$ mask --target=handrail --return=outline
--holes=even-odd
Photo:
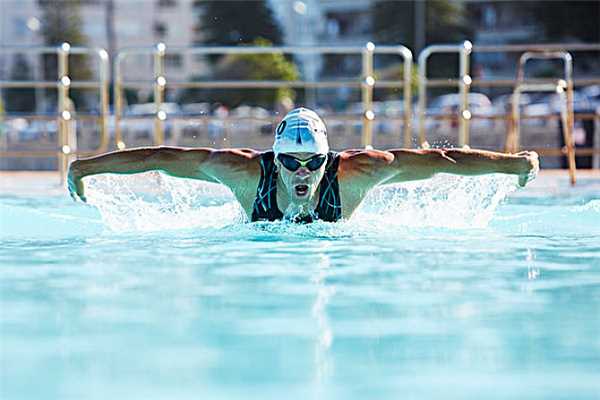
[[[434,45],[426,47],[419,55],[418,61],[419,81],[418,113],[419,117],[419,140],[420,144],[426,143],[425,126],[427,88],[428,84],[427,71],[427,61],[430,56],[435,53],[459,53],[459,79],[451,82],[454,85],[458,85],[461,102],[459,125],[459,145],[466,145],[469,141],[469,127],[468,123],[471,118],[471,113],[468,106],[468,94],[472,79],[469,74],[469,56],[472,51],[473,44],[467,40],[462,43],[457,45]]]
[[[542,52],[526,52],[521,55],[519,60],[517,74],[517,82],[514,89],[512,99],[512,123],[506,138],[506,146],[508,151],[518,152],[520,145],[520,96],[523,91],[556,91],[561,97],[562,102],[561,113],[563,135],[567,151],[567,156],[569,167],[570,182],[573,186],[576,181],[575,173],[576,169],[575,148],[573,137],[574,112],[573,107],[573,82],[572,77],[573,71],[571,54],[564,51],[546,51]],[[544,83],[524,83],[525,67],[528,61],[536,59],[547,60],[558,59],[562,60],[564,64],[564,79],[556,80],[554,84]]]
[[[474,45],[469,42],[464,42],[460,44],[436,45],[429,46],[422,50],[418,58],[418,64],[419,86],[417,111],[418,115],[418,130],[419,142],[424,144],[427,140],[425,129],[425,124],[427,100],[427,87],[458,87],[461,100],[461,107],[459,117],[459,145],[469,145],[469,120],[474,117],[468,107],[468,92],[472,86],[503,87],[512,87],[515,83],[513,79],[474,79],[469,75],[468,58],[472,53],[480,52],[516,52],[539,51],[545,52],[554,51],[567,51],[571,52],[590,51],[600,51],[600,43],[585,44],[579,43],[557,44],[530,44],[508,45]],[[454,77],[447,79],[429,79],[427,75],[427,61],[430,56],[437,53],[459,53],[460,69],[459,77]],[[600,84],[600,78],[596,79],[571,79],[572,85]],[[536,84],[542,81],[552,84],[552,80],[528,78],[523,84]]]
[[[119,122],[123,117],[123,88],[128,87],[152,87],[155,95],[154,126],[154,143],[162,144],[164,137],[164,120],[171,116],[161,109],[164,101],[164,89],[169,88],[331,88],[349,87],[361,90],[363,102],[362,114],[363,122],[362,142],[365,147],[372,143],[373,119],[378,118],[373,111],[373,88],[403,88],[404,106],[402,117],[404,124],[404,147],[411,147],[412,129],[411,77],[413,56],[409,49],[403,46],[379,46],[369,43],[364,46],[318,46],[314,47],[294,46],[266,47],[251,46],[233,47],[194,47],[176,46],[167,48],[163,43],[152,47],[134,47],[121,49],[114,60],[115,72],[114,98],[115,102],[115,141],[118,148],[124,148]],[[108,150],[109,145],[108,124],[109,110],[108,106],[109,68],[108,53],[100,48],[71,47],[66,43],[59,47],[45,46],[30,47],[16,46],[0,46],[0,52],[45,53],[56,53],[59,57],[59,75],[57,81],[45,80],[0,80],[0,88],[56,88],[59,93],[59,106],[56,114],[49,117],[57,119],[60,129],[59,148],[56,152],[63,165],[68,156],[94,154]],[[472,52],[559,52],[600,51],[600,44],[533,44],[511,45],[473,45],[469,41],[458,44],[428,46],[420,53],[418,59],[418,136],[421,143],[426,142],[425,118],[459,120],[459,145],[468,145],[470,140],[470,120],[475,118],[494,119],[504,119],[511,123],[510,129],[514,129],[516,119],[541,118],[524,115],[514,117],[510,114],[499,116],[477,115],[469,109],[468,96],[472,86],[516,88],[514,79],[476,79],[471,76],[469,64]],[[360,78],[351,79],[308,81],[301,80],[285,81],[274,80],[194,81],[166,80],[164,68],[164,57],[167,52],[195,55],[226,54],[354,54],[362,57],[363,68]],[[68,108],[68,93],[71,88],[97,89],[100,93],[101,109],[99,116],[101,134],[99,147],[89,152],[77,151],[70,146],[67,131],[74,116]],[[427,89],[433,87],[457,87],[460,98],[460,111],[458,115],[427,115]],[[71,81],[66,60],[71,54],[95,54],[100,57],[99,66],[100,76],[99,80]],[[427,75],[427,59],[435,53],[457,53],[459,63],[459,75],[448,79],[429,79]],[[373,74],[373,57],[377,54],[395,54],[401,56],[404,64],[402,80],[376,80]],[[137,78],[126,81],[123,77],[122,64],[125,59],[134,54],[148,54],[154,57],[154,73],[146,80]],[[524,73],[517,84],[520,91],[543,88],[556,91],[557,85],[556,79],[525,78]],[[562,129],[572,129],[573,119],[594,119],[599,136],[600,114],[572,115],[572,107],[559,115],[545,115],[544,119],[568,118]],[[576,78],[565,80],[563,93],[572,103],[572,88],[577,85],[600,84],[600,78]],[[20,156],[26,154],[36,156],[47,156],[53,151],[44,150],[40,151],[0,151],[0,156]],[[594,154],[594,167],[600,165],[600,148],[578,148],[578,154]],[[560,149],[545,149],[546,154],[563,154]],[[568,153],[571,140],[565,140]],[[90,118],[79,113],[77,119]]]
[[[58,92],[58,108],[56,116],[58,125],[58,150],[52,153],[58,157],[58,163],[61,177],[64,181],[69,159],[75,155],[83,155],[94,154],[107,151],[109,146],[108,125],[109,103],[109,58],[106,50],[96,47],[74,47],[65,42],[58,46],[16,46],[12,45],[0,46],[0,53],[8,53],[15,52],[24,53],[47,54],[56,53],[58,66],[57,81],[20,80],[14,81],[0,80],[0,88],[56,88]],[[70,88],[83,88],[98,89],[100,96],[100,112],[98,117],[100,121],[100,146],[92,151],[82,152],[76,150],[76,144],[70,140],[76,132],[72,132],[73,126],[71,121],[76,118],[70,106],[69,94]],[[71,54],[84,55],[94,55],[98,56],[99,79],[92,81],[75,81],[71,79],[68,68],[68,61]],[[47,157],[50,151],[29,151],[27,156],[42,157]],[[20,156],[23,152],[21,151],[1,151],[3,157]],[[6,114],[0,118],[11,114]]]
[[[412,122],[411,97],[412,53],[404,46],[376,46],[370,42],[363,46],[317,46],[313,47],[297,46],[249,46],[227,47],[220,46],[208,47],[197,47],[175,46],[168,48],[163,42],[151,48],[145,47],[123,48],[117,55],[115,61],[115,83],[114,88],[115,110],[115,139],[117,147],[121,149],[126,148],[119,123],[123,116],[123,89],[127,87],[142,87],[149,84],[153,84],[155,107],[155,115],[154,144],[162,144],[164,137],[164,120],[168,117],[162,106],[165,87],[190,88],[265,88],[296,87],[313,88],[336,87],[354,87],[361,88],[363,103],[363,127],[362,140],[364,147],[372,144],[372,121],[377,117],[372,109],[372,92],[374,87],[402,87],[404,99],[404,143],[408,148],[411,142]],[[360,80],[320,81],[281,81],[231,80],[206,82],[198,81],[192,82],[168,81],[164,75],[164,58],[167,50],[171,53],[181,53],[193,55],[242,54],[357,54],[362,56],[363,70]],[[148,54],[154,56],[154,75],[152,81],[124,81],[121,66],[125,59],[132,54]],[[377,82],[373,74],[373,58],[374,54],[396,54],[403,58],[403,77],[401,81],[385,81]]]

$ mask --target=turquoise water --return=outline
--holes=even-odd
[[[152,174],[131,177],[103,176],[88,181],[91,206],[72,202],[65,194],[5,193],[0,198],[0,399],[275,399],[458,398],[600,399],[600,193],[598,181],[581,180],[577,188],[568,188],[565,178],[550,178],[544,185],[514,192],[514,179],[507,177],[454,178],[441,175],[430,181],[376,190],[352,220],[337,224],[245,223],[229,193],[219,187]]]

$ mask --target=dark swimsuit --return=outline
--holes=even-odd
[[[277,178],[278,174],[275,167],[274,158],[274,154],[271,150],[262,154],[260,162],[261,168],[261,175],[253,208],[252,217],[252,222],[264,220],[271,221],[279,220],[283,218],[283,214],[279,209],[277,205]],[[339,186],[337,177],[337,173],[339,162],[339,154],[329,151],[325,174],[319,186],[319,200],[315,212],[315,216],[320,220],[330,222],[338,221],[341,217],[341,203],[339,193]],[[309,216],[296,219],[293,221],[306,223],[313,222],[313,218]]]

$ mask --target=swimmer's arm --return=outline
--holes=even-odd
[[[535,177],[539,169],[538,155],[534,152],[523,152],[512,154],[470,149],[426,149],[421,150],[407,149],[388,150],[394,155],[394,160],[388,167],[395,171],[393,175],[385,180],[384,184],[431,178],[435,173],[447,173],[461,175],[479,175],[497,173],[519,175],[519,185],[523,186]]]
[[[161,171],[171,176],[194,179],[217,183],[239,172],[243,172],[245,162],[255,157],[259,153],[248,149],[230,149],[218,150],[207,148],[149,147],[112,152],[90,158],[77,160],[70,164],[68,176],[68,185],[70,193],[73,198],[78,197],[85,201],[83,178],[88,176],[107,173],[118,174],[132,174],[150,171]]]

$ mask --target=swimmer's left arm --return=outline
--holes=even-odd
[[[385,168],[392,170],[392,175],[383,182],[385,184],[430,178],[437,173],[447,173],[461,175],[479,175],[495,173],[501,173],[519,175],[519,185],[523,186],[535,177],[539,169],[539,162],[537,153],[524,151],[516,154],[503,153],[471,149],[452,149],[399,149],[389,150],[394,156],[394,161]]]

